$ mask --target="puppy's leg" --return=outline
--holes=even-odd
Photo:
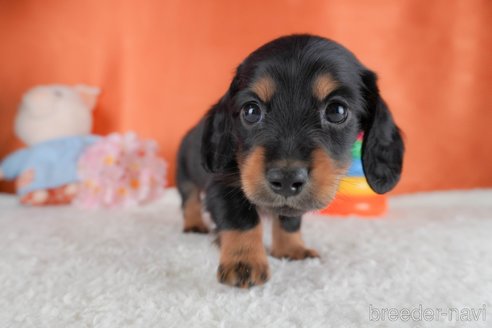
[[[272,228],[272,248],[271,255],[278,258],[287,258],[293,260],[299,260],[309,258],[319,257],[318,252],[312,249],[306,248],[301,237],[300,229],[302,217],[292,217],[278,216],[273,219]]]
[[[183,232],[208,233],[209,230],[203,221],[202,216],[202,203],[200,197],[200,189],[190,176],[186,166],[187,159],[185,155],[185,150],[189,145],[186,137],[181,146],[178,155],[177,167],[176,184],[181,197],[184,220]]]
[[[222,283],[243,288],[264,284],[269,279],[269,270],[267,256],[262,241],[262,228],[260,223],[255,227],[248,230],[226,230],[219,232],[220,250],[220,263],[217,273],[218,280]]]
[[[209,229],[208,228],[203,221],[202,214],[202,204],[200,198],[200,194],[198,188],[194,187],[183,199],[183,207],[184,223],[183,232],[188,233],[188,232],[201,233],[208,233]]]
[[[255,207],[245,197],[240,188],[215,188],[207,191],[207,207],[211,213],[212,219],[216,222],[219,232],[220,258],[220,262],[217,273],[218,280],[222,283],[242,288],[245,288],[265,283],[269,277],[269,269],[267,255],[262,240],[262,229],[259,217]]]

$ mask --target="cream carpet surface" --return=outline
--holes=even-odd
[[[126,210],[83,211],[72,207],[25,208],[19,206],[12,195],[0,195],[0,327],[327,327],[492,327],[492,190],[417,194],[391,198],[391,210],[383,219],[338,218],[307,215],[302,228],[306,244],[320,251],[322,258],[293,262],[269,257],[272,278],[266,285],[245,290],[223,286],[216,282],[215,274],[218,263],[218,250],[211,235],[182,234],[179,201],[175,190],[170,189],[160,201],[141,208]],[[267,249],[270,243],[269,224],[265,221],[265,242]]]

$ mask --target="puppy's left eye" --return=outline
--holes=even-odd
[[[259,122],[262,118],[262,111],[258,105],[258,104],[252,102],[245,104],[242,108],[242,116],[244,121],[248,124],[254,124]]]
[[[332,123],[339,124],[343,123],[346,119],[348,115],[348,111],[347,106],[340,102],[335,102],[328,104],[328,105],[325,110],[325,116],[326,120]]]

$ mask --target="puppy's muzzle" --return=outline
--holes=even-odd
[[[290,197],[298,195],[302,190],[308,181],[308,170],[305,168],[269,168],[266,173],[266,179],[271,190],[275,193],[282,196],[286,197]]]

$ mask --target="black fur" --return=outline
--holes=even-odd
[[[279,217],[280,223],[280,225],[282,229],[288,232],[295,232],[299,230],[300,230],[301,224],[301,217],[291,217],[281,216]]]
[[[370,71],[366,71],[362,74],[362,78],[365,88],[364,93],[366,101],[366,107],[367,117],[363,123],[363,127],[365,132],[363,141],[362,154],[363,169],[368,183],[373,190],[378,193],[384,193],[389,191],[396,185],[399,180],[401,172],[403,159],[404,147],[403,141],[399,129],[395,124],[386,104],[379,94],[379,92],[376,82],[376,75]]]
[[[219,229],[226,230],[247,230],[256,226],[259,221],[259,216],[255,207],[251,205],[240,188],[218,181],[210,184],[207,190],[207,208],[216,224]]]
[[[276,214],[296,219],[283,219],[282,227],[288,231],[294,231],[300,227],[300,218],[304,212],[320,208],[327,205],[317,198],[316,190],[303,192],[298,196],[285,199],[266,191],[253,197],[246,195],[240,177],[240,159],[248,156],[255,147],[262,146],[265,150],[265,170],[281,161],[287,160],[305,165],[310,171],[314,166],[312,153],[319,148],[332,159],[337,169],[347,167],[351,159],[351,148],[359,132],[365,132],[362,153],[363,166],[369,184],[374,191],[381,193],[391,190],[399,180],[404,150],[401,136],[384,101],[379,94],[375,74],[363,66],[352,53],[337,43],[320,37],[308,35],[294,35],[277,39],[261,47],[246,58],[239,66],[228,91],[208,112],[204,118],[184,138],[179,151],[177,179],[178,188],[184,203],[193,188],[206,192],[206,205],[219,230],[245,230],[254,227],[259,221],[257,206],[264,208]],[[324,119],[324,111],[328,103],[336,98],[348,105],[349,113],[346,121],[340,124],[331,124]],[[313,97],[312,86],[314,79],[324,73],[329,74],[336,82],[337,88],[321,101]],[[251,84],[266,75],[271,77],[276,86],[273,98],[264,104],[251,89]],[[256,102],[265,115],[263,121],[255,126],[246,126],[241,118],[241,109],[247,102]]]

